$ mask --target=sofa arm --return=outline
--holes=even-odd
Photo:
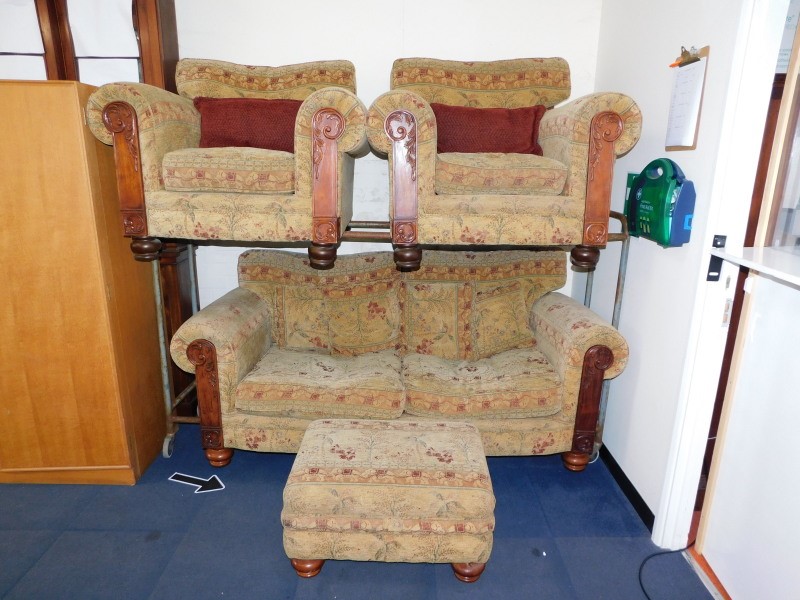
[[[219,385],[223,408],[239,380],[249,373],[271,345],[271,315],[267,302],[254,293],[244,288],[235,288],[188,319],[176,332],[171,342],[170,349],[173,360],[182,369],[188,372],[195,372],[195,367],[187,354],[193,342],[206,340],[215,346]]]
[[[109,104],[118,107],[106,118],[116,120],[114,128],[124,128],[123,135],[128,146],[136,145],[132,150],[141,163],[140,171],[144,191],[154,191],[163,189],[161,170],[163,156],[170,151],[199,145],[200,133],[200,117],[191,100],[150,85],[138,83],[114,83],[103,85],[90,95],[86,108],[87,124],[94,135],[103,143],[112,145],[114,136],[104,121],[104,112]],[[126,114],[126,105],[134,111],[132,115]],[[129,123],[133,117],[136,123]]]
[[[578,302],[560,293],[550,292],[533,304],[530,316],[530,326],[537,342],[537,346],[547,357],[559,373],[563,377],[568,369],[582,369],[587,350],[595,346],[604,346],[611,350],[613,361],[605,371],[604,378],[609,379],[618,376],[625,367],[628,357],[628,347],[626,341],[618,331],[595,313]]]

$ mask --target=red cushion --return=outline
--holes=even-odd
[[[196,97],[193,102],[201,116],[201,132],[200,147],[253,147],[290,152],[294,152],[294,129],[296,116],[303,101],[283,99],[216,98]]]
[[[533,154],[542,155],[543,151],[538,142],[539,123],[546,110],[546,106],[540,105],[512,109],[496,108],[477,108],[430,103],[437,122],[437,149],[438,153],[453,152],[472,153],[491,152]]]

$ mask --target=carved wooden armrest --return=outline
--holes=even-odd
[[[303,102],[297,116],[295,132],[296,177],[296,194],[304,196],[310,196],[312,200],[312,244],[321,247],[310,253],[313,265],[317,268],[330,268],[335,258],[335,246],[339,243],[342,230],[346,224],[341,222],[342,213],[352,214],[352,187],[341,179],[352,176],[350,166],[351,157],[363,155],[368,149],[365,127],[367,109],[357,96],[344,88],[328,87],[314,92]],[[343,203],[348,205],[343,209]]]
[[[367,119],[367,131],[370,144],[376,152],[388,155],[390,166],[390,212],[392,242],[395,248],[395,259],[399,269],[405,271],[418,269],[421,256],[417,241],[418,197],[423,194],[433,194],[434,186],[437,136],[435,116],[429,104],[417,94],[403,90],[395,90],[384,94],[377,98],[370,108]]]
[[[626,95],[617,93],[599,93],[588,95],[546,112],[540,125],[539,138],[545,156],[553,158],[569,166],[568,176],[564,194],[585,197],[585,208],[582,244],[590,246],[604,246],[608,238],[608,222],[611,200],[611,189],[614,160],[629,151],[638,140],[641,132],[641,112],[635,102]]]
[[[102,142],[114,146],[114,150],[121,216],[124,236],[135,238],[134,249],[137,259],[152,260],[158,252],[161,243],[148,237],[145,201],[145,192],[162,189],[161,167],[164,154],[180,148],[198,147],[200,135],[200,117],[191,100],[146,84],[132,83],[115,83],[102,86],[91,95],[86,107],[87,123],[93,134]]]

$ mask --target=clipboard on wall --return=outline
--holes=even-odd
[[[705,78],[709,53],[709,45],[698,50],[682,48],[681,54],[670,67],[675,67],[665,145],[666,151],[687,150],[692,150],[696,149]]]

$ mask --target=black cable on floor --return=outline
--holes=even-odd
[[[640,565],[638,572],[638,579],[640,587],[647,600],[652,600],[652,599],[645,589],[642,578],[643,570],[647,562],[654,557],[684,552],[693,546],[694,546],[695,542],[692,543],[681,549],[669,551],[661,551],[651,554],[644,559]]]

